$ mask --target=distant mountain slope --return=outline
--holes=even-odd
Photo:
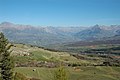
[[[9,22],[4,22],[0,24],[0,32],[3,32],[6,36],[11,42],[22,43],[35,45],[40,46],[46,47],[51,45],[65,43],[81,41],[87,40],[85,41],[96,40],[102,40],[103,38],[115,36],[120,35],[120,25],[103,26],[97,25],[96,25],[92,27],[73,27],[75,26],[67,27],[51,27],[53,26],[43,27],[39,26],[37,27],[29,25],[14,24]]]
[[[36,27],[29,25],[25,25],[15,24],[8,22],[4,22],[0,24],[0,31],[4,33],[10,41],[20,43],[25,43],[34,45],[45,46],[53,44],[68,42],[75,41],[81,40],[79,39],[78,39],[73,36],[75,33],[85,29],[86,28],[78,27],[42,27],[38,26],[40,27]]]
[[[111,37],[119,34],[120,28],[120,26],[118,25],[104,26],[95,25],[95,26],[89,28],[85,30],[79,32],[74,35],[77,37],[78,37],[83,40],[93,40],[100,39],[106,37]]]

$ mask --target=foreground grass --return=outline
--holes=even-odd
[[[99,67],[101,66],[93,67],[84,67],[82,66],[80,67],[76,69],[75,69],[71,67],[66,67],[67,73],[68,71],[69,79],[70,80],[120,80],[120,67]],[[56,68],[46,68],[30,67],[17,67],[16,69],[15,67],[15,72],[18,72],[23,74],[28,77],[40,78],[42,80],[53,80],[54,76],[54,71],[55,73]]]

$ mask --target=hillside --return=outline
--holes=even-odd
[[[119,80],[120,78],[120,68],[114,65],[112,66],[107,66],[104,64],[103,63],[107,58],[97,56],[81,55],[80,54],[78,55],[70,54],[66,52],[52,51],[50,51],[41,47],[34,46],[30,45],[20,44],[13,44],[13,47],[10,49],[13,50],[13,51],[11,55],[14,59],[16,64],[14,71],[22,75],[23,75],[28,78],[33,78],[33,80],[35,79],[39,80],[53,80],[55,73],[55,72],[61,63],[65,68],[65,69],[67,72],[69,80],[80,80],[78,79],[87,80],[104,80],[102,79],[109,80]]]
[[[89,55],[84,55],[73,53],[75,51],[72,51],[73,49],[77,51],[80,50],[79,52],[88,51],[91,55],[91,52],[90,51],[100,51],[100,49],[103,51],[105,51],[110,48],[112,51],[113,49],[113,53],[118,53],[116,52],[117,50],[119,55],[120,50],[119,52],[119,47],[115,46],[108,47],[102,46],[101,47],[99,46],[93,47],[95,48],[89,47],[89,46],[85,48],[84,46],[83,49],[79,47],[80,48],[74,48],[72,49],[71,47],[71,52],[70,53],[66,52],[64,52],[56,51],[38,47],[36,46],[21,44],[14,44],[14,46],[12,48],[13,52],[12,50],[12,55],[14,58],[16,65],[17,66],[21,66],[28,67],[32,66],[33,67],[40,66],[53,65],[49,67],[54,67],[60,65],[58,64],[62,62],[64,66],[69,65],[73,66],[71,65],[75,64],[82,65],[101,65],[105,60],[109,58],[110,57],[99,57],[99,53],[98,56],[96,53],[94,57],[90,57]],[[110,56],[112,57],[116,56],[114,55]],[[111,60],[115,60],[113,59],[115,58],[111,59]],[[48,64],[45,63],[48,62]],[[92,52],[93,53],[95,52]],[[108,55],[108,52],[107,53]]]
[[[50,51],[36,46],[21,44],[14,44],[14,46],[10,49],[14,51],[12,51],[12,55],[15,59],[16,63],[19,62],[20,63],[35,62],[35,63],[41,61],[54,61],[52,62],[56,61],[54,62],[59,61],[57,62],[61,61],[65,61],[65,59],[68,59],[68,63],[70,60],[71,62],[74,61],[78,60],[74,57],[72,55],[71,57],[69,53],[56,51]]]
[[[61,61],[64,65],[68,65],[70,62],[70,64],[75,63],[83,64],[85,63],[89,63],[89,61],[85,60],[79,60],[75,57],[66,52],[61,52],[57,51],[59,52],[55,51],[50,51],[46,49],[40,48],[36,46],[27,45],[23,44],[14,44],[14,46],[12,48],[13,52],[12,50],[12,55],[14,58],[16,65],[17,66],[25,66],[23,67],[31,66],[35,67],[36,65],[41,66],[46,65],[44,66],[49,65],[51,65],[51,67],[54,66],[52,67],[58,66]],[[47,62],[48,62],[48,64],[44,63]]]

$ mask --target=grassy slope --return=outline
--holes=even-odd
[[[69,74],[69,80],[120,80],[120,67],[101,67],[97,66],[99,67],[80,67],[80,69],[76,70],[72,69],[74,68],[68,67],[66,68]],[[27,68],[23,67],[18,67],[20,68],[15,68],[15,71],[22,73],[27,76],[30,77],[40,78],[42,80],[52,80],[54,75],[54,72],[56,68],[41,68],[31,67]],[[36,69],[36,71],[33,71],[33,69]]]
[[[54,52],[46,50],[36,47],[30,47],[28,44],[28,46],[20,44],[13,44],[17,47],[12,47],[13,52],[12,55],[16,56],[14,57],[16,62],[20,62],[24,63],[30,61],[61,61],[71,63],[90,63],[86,60],[79,60],[76,58],[70,55],[69,53],[65,52]],[[30,54],[29,56],[21,56],[17,54],[24,54],[22,53],[26,52]]]
[[[79,60],[67,53],[65,52],[53,52],[39,48],[35,47],[30,47],[28,44],[28,46],[20,44],[15,44],[16,47],[12,47],[13,51],[14,50],[12,54],[13,55],[20,53],[22,54],[23,52],[27,52],[31,54],[30,56],[18,56],[20,55],[15,56],[15,60],[19,62],[22,62],[33,61],[37,60],[35,61],[62,61],[66,62],[66,60],[67,59],[68,61],[67,62],[74,63],[91,63],[87,60]],[[81,65],[80,69],[76,70],[75,70],[71,67],[66,67],[66,68],[68,72],[70,77],[69,80],[120,80],[120,67],[82,67]],[[56,68],[45,68],[29,67],[16,67],[15,70],[15,72],[19,72],[27,76],[27,77],[31,77],[40,78],[42,80],[53,80],[54,72]],[[36,71],[33,71],[33,69],[36,69]],[[95,61],[91,62],[94,63],[94,62]],[[19,53],[16,53],[17,52]]]

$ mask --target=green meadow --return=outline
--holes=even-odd
[[[79,67],[76,69],[75,69],[72,67],[65,67],[66,70],[69,78],[69,80],[120,80],[120,67],[103,67],[99,66],[95,67],[91,66],[86,67],[83,66]],[[41,67],[43,68],[35,67],[16,67],[14,71],[17,72],[18,72],[23,74],[29,78],[39,78],[41,80],[53,80],[54,78],[54,76],[56,68],[45,68]],[[33,71],[34,70],[36,71]]]
[[[81,65],[82,66],[64,66],[68,76],[68,80],[120,80],[120,67],[111,66],[100,66],[82,65],[82,64],[97,64],[102,62],[103,60],[103,58],[99,57],[90,57],[86,55],[81,55],[79,56],[84,57],[90,59],[90,60],[83,59],[78,59],[75,57],[71,55],[67,52],[57,52],[51,51],[36,47],[32,47],[28,45],[18,44],[14,44],[14,47],[12,47],[13,52],[12,53],[12,54],[14,57],[15,62],[18,63],[18,62],[21,63],[34,62],[45,61],[50,62],[48,61],[55,62],[60,62],[72,64],[81,64]],[[55,71],[59,68],[57,67],[50,68],[46,67],[23,67],[19,66],[21,67],[15,67],[14,72],[16,72],[24,75],[25,77],[30,78],[34,78],[42,80],[54,80]],[[22,56],[23,53],[29,54],[29,55]],[[93,58],[97,60],[91,60]]]

